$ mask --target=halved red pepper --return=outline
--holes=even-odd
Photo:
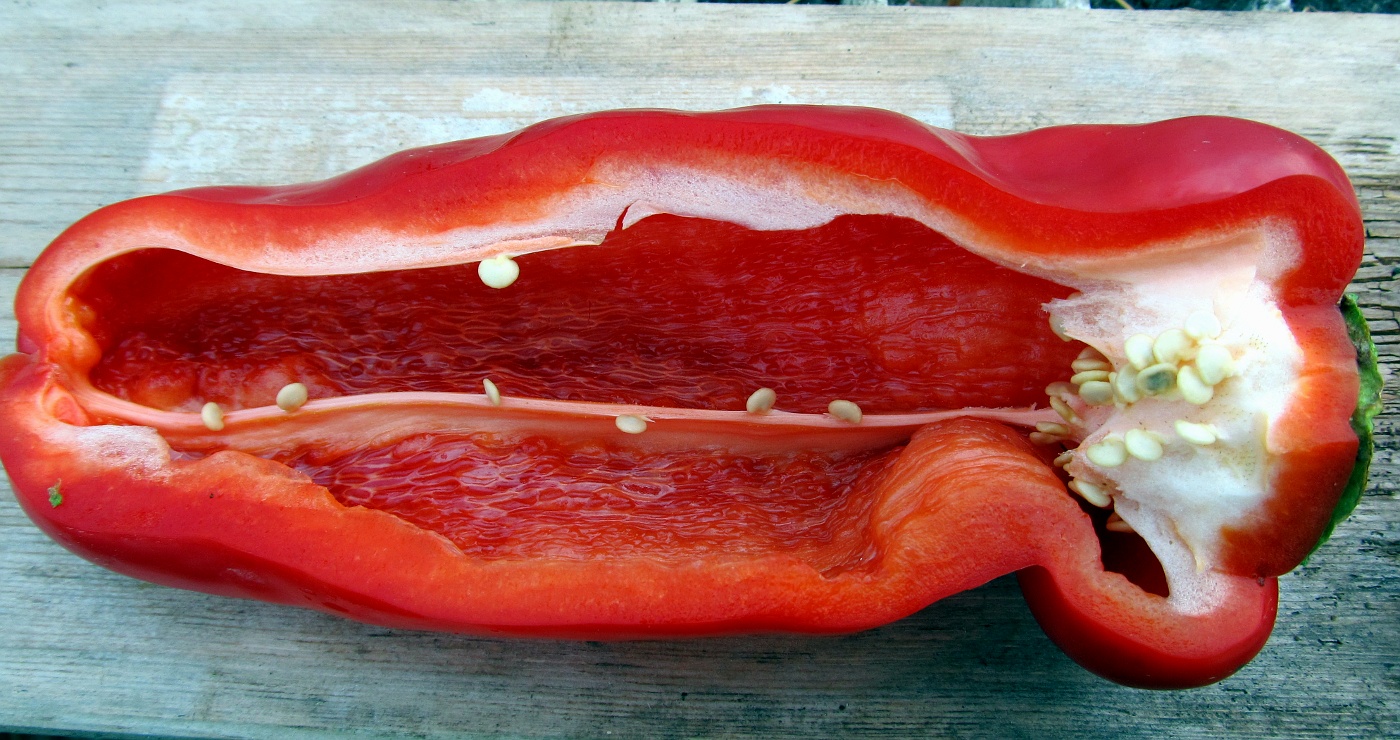
[[[19,290],[20,353],[0,363],[0,452],[23,507],[47,534],[89,560],[154,583],[309,607],[389,626],[504,634],[627,637],[764,631],[835,632],[873,627],[1014,570],[1046,631],[1079,662],[1118,681],[1153,686],[1199,686],[1230,674],[1260,650],[1274,622],[1277,583],[1323,536],[1358,459],[1358,363],[1336,303],[1361,258],[1359,206],[1340,167],[1306,140],[1256,122],[1198,117],[1141,126],[1075,126],[986,139],[939,131],[882,110],[769,107],[707,114],[631,110],[560,119],[506,135],[408,151],[329,181],[292,186],[204,188],[116,203],[71,226],[36,262]]]

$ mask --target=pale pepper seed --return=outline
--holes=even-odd
[[[1135,531],[1116,511],[1108,517],[1105,523],[1105,529],[1112,532],[1125,533],[1131,533]]]
[[[492,406],[499,407],[502,402],[502,398],[498,388],[492,380],[488,379],[483,379],[483,386],[485,395],[488,401]]]
[[[1125,353],[1129,361],[1134,368],[1140,371],[1154,364],[1155,358],[1153,352],[1154,338],[1145,334],[1139,334],[1131,337],[1125,342]]]
[[[1150,432],[1140,429],[1131,429],[1124,433],[1124,443],[1127,453],[1137,459],[1150,462],[1160,459],[1164,453],[1164,449],[1160,441]]]
[[[1137,377],[1136,384],[1139,391],[1146,395],[1158,395],[1171,391],[1176,385],[1177,368],[1173,365],[1164,362],[1150,366],[1140,372]]]
[[[483,260],[478,264],[478,274],[483,283],[489,287],[497,289],[504,289],[514,283],[519,276],[520,272],[519,266],[509,255],[503,254]]]
[[[1219,437],[1212,425],[1195,423],[1182,419],[1175,422],[1175,431],[1180,438],[1193,445],[1204,446],[1214,444]]]
[[[1114,396],[1112,387],[1107,381],[1090,381],[1084,383],[1079,389],[1079,395],[1086,402],[1092,405],[1107,405],[1113,403]]]
[[[1212,343],[1204,345],[1200,348],[1196,360],[1196,365],[1202,381],[1208,385],[1215,386],[1234,373],[1235,366],[1234,359],[1229,349],[1222,345]]]
[[[308,401],[308,389],[304,384],[297,382],[286,385],[277,392],[275,403],[282,410],[289,413],[296,411]]]
[[[776,402],[776,392],[773,388],[762,387],[752,393],[746,403],[746,411],[751,414],[762,414],[771,411]]]
[[[1096,485],[1085,481],[1073,480],[1067,486],[1077,493],[1089,503],[1099,508],[1106,508],[1112,504],[1112,499],[1103,489]]]
[[[828,406],[828,413],[834,418],[854,424],[859,424],[863,417],[862,411],[858,405],[850,401],[842,399],[838,399],[830,402]]]
[[[1191,365],[1186,365],[1181,368],[1177,375],[1177,386],[1181,393],[1184,400],[1195,405],[1203,405],[1212,399],[1214,391],[1212,386],[1204,382],[1196,367]]]
[[[208,429],[212,431],[221,431],[225,426],[222,408],[215,402],[208,402],[201,408],[201,420]]]
[[[1067,403],[1057,396],[1050,396],[1049,403],[1052,409],[1064,420],[1071,423],[1078,421],[1078,417],[1073,410]]]
[[[640,434],[646,431],[647,427],[647,419],[641,416],[628,414],[616,417],[615,422],[616,427],[621,431],[628,434]]]
[[[1177,329],[1170,329],[1159,335],[1153,344],[1153,354],[1159,363],[1174,364],[1184,359],[1190,359],[1194,354],[1194,344],[1184,331]]]
[[[1080,385],[1092,381],[1101,381],[1105,382],[1109,380],[1109,372],[1106,370],[1098,369],[1096,370],[1088,370],[1077,373],[1071,377],[1070,382],[1074,385]]]
[[[1088,447],[1084,454],[1093,463],[1101,467],[1116,467],[1123,464],[1126,460],[1127,456],[1123,440],[1115,436],[1110,436]]]

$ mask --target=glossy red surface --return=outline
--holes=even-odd
[[[779,106],[713,114],[622,111],[550,121],[514,134],[405,152],[330,181],[278,188],[212,188],[127,201],[98,211],[64,232],[27,273],[16,303],[21,354],[0,361],[0,452],[24,510],[57,541],[106,566],[162,583],[320,608],[377,623],[451,630],[582,636],[705,634],[757,629],[827,632],[872,627],[1005,573],[1027,568],[1028,596],[1052,636],[1085,665],[1126,682],[1181,686],[1219,679],[1249,658],[1267,635],[1277,598],[1272,580],[1255,575],[1294,564],[1295,545],[1276,546],[1278,531],[1305,538],[1326,511],[1356,447],[1345,426],[1337,324],[1309,319],[1333,306],[1359,262],[1363,233],[1355,199],[1339,166],[1302,138],[1249,121],[1200,117],[1143,126],[1062,128],[991,140],[938,131],[887,112]],[[610,245],[522,258],[521,304],[502,305],[452,268],[417,268],[478,259],[503,243],[576,244],[596,242],[632,204],[658,200],[729,223],[815,224],[841,213],[915,213],[1017,270],[1090,285],[1098,268],[1185,263],[1222,238],[1267,230],[1286,245],[1266,277],[1307,355],[1299,392],[1276,426],[1288,433],[1272,464],[1271,501],[1231,542],[1211,580],[1217,600],[1189,612],[1103,567],[1092,523],[1021,431],[975,419],[931,422],[877,464],[837,458],[746,459],[724,445],[759,433],[742,414],[717,427],[682,421],[648,453],[610,451],[620,432],[579,410],[506,411],[555,435],[542,446],[517,433],[511,441],[603,494],[577,526],[545,512],[577,498],[548,496],[552,485],[494,494],[450,476],[443,457],[474,446],[472,469],[516,481],[516,450],[493,439],[443,436],[441,448],[367,444],[347,457],[318,450],[344,444],[364,419],[396,423],[389,403],[231,422],[226,439],[283,433],[302,441],[276,452],[299,469],[234,449],[171,459],[164,439],[211,438],[192,415],[126,409],[155,428],[93,424],[84,403],[123,408],[83,384],[93,367],[100,386],[159,408],[189,409],[212,397],[234,408],[265,404],[283,381],[314,378],[319,394],[425,387],[476,392],[483,374],[499,375],[507,394],[736,408],[751,389],[781,375],[780,407],[817,412],[839,390],[876,410],[907,410],[1001,398],[1022,404],[1063,360],[1035,310],[1037,284],[953,251],[931,232],[863,216],[806,232],[797,244],[715,228],[692,240],[679,218],[641,223]],[[648,492],[667,487],[687,511],[670,530],[600,524],[628,509],[656,521]],[[756,480],[770,472],[789,476],[806,490],[768,516]],[[732,551],[707,536],[729,488],[743,506],[730,523]],[[453,524],[543,504],[519,530]],[[720,490],[702,492],[694,458],[716,461]],[[422,470],[429,506],[405,496],[417,480],[403,460]],[[597,260],[617,246],[626,269],[602,269]],[[626,496],[623,467],[646,472]],[[169,259],[182,251],[230,268]],[[53,507],[46,492],[61,480],[64,503]],[[797,272],[773,278],[772,263],[795,264]],[[718,265],[725,280],[696,279]],[[845,531],[867,520],[869,537]]]

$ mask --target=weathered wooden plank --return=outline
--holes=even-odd
[[[4,302],[0,309],[0,353],[8,353],[16,346],[17,324],[15,317],[13,304],[18,285],[26,270],[20,269],[0,269],[0,301]]]
[[[622,105],[729,106],[756,100],[874,103],[974,132],[999,133],[1052,123],[1148,119],[1204,110],[1250,116],[1302,131],[1339,156],[1359,185],[1371,253],[1355,286],[1377,330],[1388,372],[1400,359],[1393,265],[1400,256],[1400,169],[1394,160],[1400,93],[1392,78],[1400,52],[1397,18],[1159,14],[635,6],[194,2],[173,6],[115,2],[95,11],[72,3],[0,6],[0,79],[9,97],[0,114],[0,263],[24,264],[63,226],[102,203],[176,185],[317,177],[400,148],[567,112]],[[1400,531],[1400,413],[1380,417],[1375,482],[1353,519],[1305,566],[1284,579],[1279,625],[1260,659],[1221,685],[1186,693],[1145,693],[1108,685],[1075,667],[1040,634],[1008,578],[940,603],[910,619],[864,634],[828,639],[765,637],[635,643],[522,642],[383,630],[297,610],[163,589],[111,574],[63,551],[29,524],[5,484],[0,495],[0,728],[234,737],[537,735],[605,736],[843,735],[848,736],[1318,737],[1394,735],[1400,726]],[[14,346],[12,301],[20,270],[0,270],[0,344]]]
[[[763,78],[732,80],[649,78],[628,82],[625,94],[612,95],[615,79],[594,77],[559,78],[491,75],[445,76],[258,74],[178,74],[167,82],[160,110],[153,121],[148,154],[141,176],[142,188],[155,191],[221,182],[255,184],[320,179],[344,172],[410,146],[514,131],[541,120],[603,108],[660,107],[699,110],[779,103],[858,105],[894,104],[898,111],[932,125],[952,126],[952,97],[944,86],[906,81],[798,80],[782,85],[765,84]],[[337,144],[327,147],[327,136]]]
[[[1102,737],[1231,736],[1332,737],[1341,734],[1381,737],[1393,726],[1393,594],[1394,525],[1364,508],[1341,538],[1287,581],[1278,629],[1265,653],[1236,679],[1193,693],[1144,693],[1105,684],[1073,666],[1041,636],[1008,578],[936,605],[909,620],[867,633],[837,638],[758,637],[637,643],[521,642],[384,630],[296,610],[152,587],[108,573],[71,557],[22,522],[9,505],[0,520],[6,539],[0,618],[6,619],[5,675],[17,679],[6,688],[31,727],[272,738],[344,733],[444,737],[458,733],[600,735],[839,734],[861,736],[955,733]],[[1389,563],[1367,551],[1390,546]]]
[[[818,92],[783,98],[784,88],[845,84],[865,88],[888,107],[899,108],[908,89],[927,88],[950,100],[948,123],[972,133],[1003,133],[1057,123],[1148,120],[1204,112],[1249,116],[1301,132],[1328,148],[1363,186],[1393,170],[1400,90],[1393,83],[1400,38],[1395,19],[1377,16],[1253,14],[1092,13],[990,9],[870,8],[620,4],[278,3],[262,0],[243,4],[197,3],[173,12],[167,5],[47,3],[40,9],[6,6],[0,27],[0,80],[10,96],[0,128],[0,264],[23,265],[66,224],[102,204],[145,192],[159,182],[131,177],[148,168],[148,137],[172,87],[185,75],[283,75],[293,86],[273,98],[316,90],[310,78],[323,74],[328,88],[348,89],[361,108],[333,109],[317,124],[322,141],[341,140],[346,151],[373,139],[375,116],[413,115],[374,98],[432,100],[445,79],[499,76],[557,80],[596,78],[605,90],[589,107],[630,106],[685,99],[684,84],[673,98],[659,98],[653,80],[696,80],[773,92],[778,100],[823,102]],[[431,144],[453,129],[410,128],[372,151],[378,155],[404,144]],[[256,85],[246,84],[234,99],[245,111],[268,115]],[[356,129],[355,113],[371,119],[367,129]],[[710,99],[710,105],[733,105],[733,97]]]

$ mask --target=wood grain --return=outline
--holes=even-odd
[[[0,14],[0,266],[0,344],[14,346],[12,299],[22,269],[64,226],[100,205],[142,193],[211,182],[278,182],[322,176],[401,148],[569,112],[633,105],[720,107],[759,101],[873,103],[974,133],[1005,133],[1053,123],[1147,120],[1206,111],[1261,119],[1309,135],[1342,162],[1356,183],[1368,229],[1367,258],[1355,284],[1390,374],[1400,356],[1399,290],[1392,274],[1400,264],[1400,83],[1400,19],[1380,16],[766,7],[651,4],[287,3],[247,2],[4,4]],[[812,735],[821,736],[1376,737],[1400,733],[1400,439],[1396,412],[1381,416],[1376,473],[1358,512],[1308,564],[1284,579],[1279,625],[1263,654],[1234,678],[1203,690],[1173,693],[1140,692],[1108,684],[1078,669],[1043,637],[1008,578],[944,601],[909,619],[859,635],[824,639],[771,637],[629,643],[522,642],[383,630],[306,612],[149,586],[86,564],[49,541],[25,519],[6,484],[0,494],[0,729],[223,737],[671,736]]]

